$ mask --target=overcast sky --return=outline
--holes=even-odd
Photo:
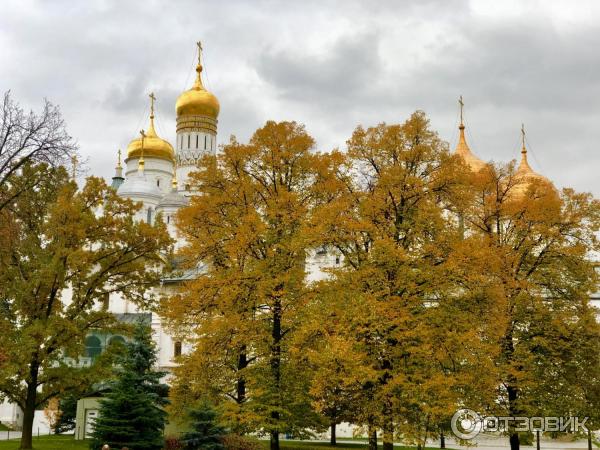
[[[178,95],[192,85],[196,40],[203,40],[205,85],[220,99],[219,142],[224,144],[232,133],[244,141],[267,120],[295,120],[304,124],[322,151],[343,147],[357,124],[402,123],[416,108],[426,111],[433,127],[453,148],[457,141],[458,97],[464,95],[468,138],[473,151],[485,160],[506,161],[519,157],[520,125],[525,123],[532,167],[559,185],[600,194],[600,1],[467,1],[457,0],[383,1],[149,1],[57,1],[3,0],[0,15],[0,90],[11,90],[15,99],[27,108],[40,108],[43,96],[60,105],[71,134],[78,140],[90,174],[112,177],[118,147],[124,149],[140,128],[147,126],[148,92],[156,92],[159,135],[175,142],[175,102]]]

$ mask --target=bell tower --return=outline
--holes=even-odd
[[[176,105],[177,121],[177,129],[176,155],[178,187],[179,191],[189,190],[188,174],[196,169],[199,160],[206,154],[216,154],[217,121],[220,106],[216,97],[204,88],[201,75],[203,69],[202,62],[202,46],[198,41],[198,63],[196,69],[196,79],[191,89],[182,93],[177,100]]]

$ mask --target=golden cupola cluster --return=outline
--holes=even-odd
[[[542,175],[535,172],[528,163],[527,156],[527,150],[525,144],[525,132],[523,124],[521,128],[522,138],[521,161],[515,173],[515,182],[514,192],[518,195],[526,193],[530,185],[534,182],[544,184],[554,189],[552,182],[547,178]],[[464,105],[462,95],[459,99],[460,111],[459,139],[455,150],[455,154],[459,155],[464,161],[472,172],[478,172],[487,165],[484,161],[478,158],[470,149],[465,138],[465,127],[463,119],[463,111]]]
[[[219,114],[220,108],[219,102],[215,95],[205,89],[202,80],[202,47],[200,42],[198,42],[198,63],[196,69],[196,78],[192,88],[182,93],[178,98],[176,104],[177,126],[177,132],[184,131],[200,131],[216,133],[217,119]]]
[[[150,120],[148,130],[139,137],[131,141],[127,148],[127,159],[139,158],[143,161],[143,157],[152,157],[169,161],[175,161],[175,153],[171,144],[157,135],[154,124],[154,107],[155,97],[152,92],[150,95],[151,104],[150,109]]]

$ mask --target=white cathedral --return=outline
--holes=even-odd
[[[198,42],[198,64],[196,68],[196,78],[192,87],[180,95],[176,102],[176,143],[175,150],[169,142],[157,135],[154,124],[154,95],[150,94],[150,113],[148,129],[141,132],[139,137],[128,143],[124,169],[119,158],[115,175],[112,180],[112,185],[119,195],[137,202],[141,202],[143,206],[138,213],[138,219],[152,222],[157,214],[161,213],[170,234],[176,241],[176,248],[182,245],[183,241],[177,234],[174,218],[177,211],[188,204],[191,193],[188,181],[189,174],[197,168],[198,161],[206,154],[215,154],[217,149],[217,128],[220,106],[216,97],[203,86],[202,80],[201,47]],[[152,313],[152,326],[159,351],[158,363],[162,370],[168,370],[175,365],[174,359],[186,350],[185,344],[174,339],[166,333],[157,314]],[[308,280],[320,279],[325,276],[321,268],[342,264],[340,255],[331,252],[315,251],[309,262],[307,276]],[[123,317],[130,314],[145,314],[133,305],[114,294],[109,300],[109,310]],[[183,280],[179,279],[164,279],[161,289],[164,292]]]

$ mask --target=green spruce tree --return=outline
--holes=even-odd
[[[182,442],[186,450],[220,450],[224,449],[222,438],[226,433],[223,427],[220,426],[217,421],[217,414],[210,404],[206,402],[196,409],[191,410],[188,414],[191,420],[192,431],[187,432],[183,435]]]
[[[164,444],[163,433],[166,417],[163,407],[167,404],[168,386],[159,381],[167,373],[153,370],[157,359],[155,345],[152,340],[150,328],[139,322],[134,331],[133,340],[126,344],[126,350],[117,370],[117,380],[112,384],[110,392],[101,402],[98,419],[95,424],[91,449],[99,449],[106,443],[112,448],[127,447],[131,450],[161,450]]]

